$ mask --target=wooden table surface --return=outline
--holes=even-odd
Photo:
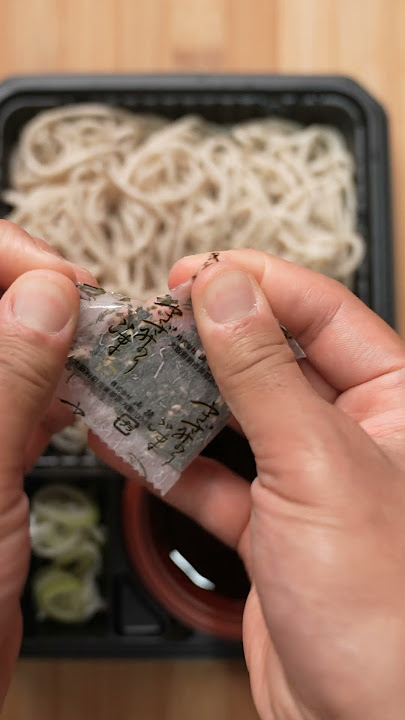
[[[67,71],[243,71],[344,73],[356,78],[384,104],[390,119],[394,198],[397,305],[399,331],[405,335],[405,285],[404,281],[405,227],[402,197],[405,191],[405,0],[1,0],[0,73],[4,76],[17,73]],[[116,720],[143,719],[180,720],[191,717],[195,720],[247,720],[257,718],[249,696],[247,676],[241,661],[150,661],[50,662],[20,661],[2,716],[3,720]]]

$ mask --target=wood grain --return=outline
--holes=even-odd
[[[245,669],[240,661],[177,661],[63,661],[53,662],[25,661],[20,663],[2,716],[3,720],[177,720],[208,720],[252,720],[257,717],[253,708],[248,688]]]
[[[396,288],[399,330],[405,335],[405,220],[402,197],[405,192],[405,0],[0,0],[1,33],[0,66],[3,76],[26,72],[193,70],[344,73],[355,77],[383,102],[389,115],[391,128],[395,224]],[[96,717],[100,720],[139,718],[170,720],[214,718],[218,720],[247,720],[256,717],[249,695],[247,677],[242,663],[189,661],[163,662],[46,662],[20,661],[3,715],[3,720],[78,720]]]

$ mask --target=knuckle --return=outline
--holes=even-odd
[[[26,493],[18,489],[11,493],[8,502],[3,497],[0,506],[0,542],[6,538],[17,529],[24,526],[28,526],[30,509],[29,501]]]
[[[29,563],[30,555],[29,526],[29,502],[25,493],[20,492],[13,500],[11,504],[0,511],[1,528],[0,533],[0,601],[3,602],[20,594]]]
[[[224,376],[225,375],[227,384],[233,388],[253,387],[257,385],[263,387],[264,384],[269,384],[273,387],[283,387],[287,384],[284,374],[285,365],[295,364],[295,358],[293,353],[284,339],[272,340],[267,331],[250,336],[241,334],[234,339],[234,347],[233,352],[227,354]]]
[[[45,394],[48,390],[52,383],[52,373],[44,353],[31,345],[29,346],[20,338],[3,334],[0,339],[0,389],[7,390],[17,382],[21,385],[25,394],[32,395],[34,397]]]

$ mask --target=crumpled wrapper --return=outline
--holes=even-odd
[[[77,330],[57,396],[62,403],[67,404],[112,451],[162,494],[171,488],[188,465],[229,421],[230,411],[221,396],[208,365],[192,314],[190,281],[164,296],[143,303],[87,285],[79,285],[80,311]],[[305,354],[284,328],[285,335],[297,359]]]

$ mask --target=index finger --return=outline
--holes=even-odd
[[[405,345],[399,336],[380,318],[342,284],[323,275],[260,251],[239,249],[221,252],[220,256],[237,268],[249,273],[255,277],[267,298],[276,317],[288,329],[303,348],[312,366],[338,391],[343,391],[405,366]],[[208,258],[209,253],[187,257],[175,264],[169,276],[169,286],[173,287],[183,282],[196,272]]]
[[[94,285],[94,278],[85,270],[76,266],[59,256],[47,243],[40,239],[31,237],[26,231],[9,221],[0,219],[0,291],[5,290],[21,275],[31,270],[47,269],[58,272],[68,277],[74,282],[86,282]]]

